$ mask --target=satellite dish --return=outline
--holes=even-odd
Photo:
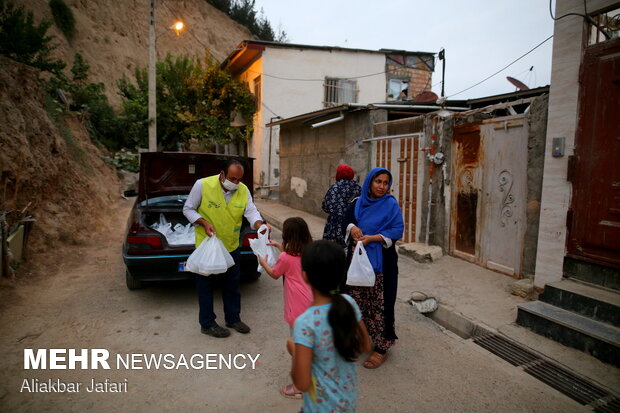
[[[430,91],[424,91],[415,96],[414,101],[417,102],[432,102],[437,101],[438,97],[434,92]]]
[[[517,79],[513,78],[514,77],[507,76],[506,79],[518,89],[521,90],[529,90],[529,87],[522,82]]]

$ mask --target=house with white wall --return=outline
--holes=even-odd
[[[371,50],[323,46],[317,46],[249,40],[241,43],[226,59],[221,66],[235,77],[247,83],[257,99],[258,109],[253,122],[254,134],[248,145],[248,156],[254,157],[254,173],[255,187],[264,188],[258,193],[263,196],[278,197],[280,167],[279,162],[279,127],[266,125],[285,118],[343,104],[368,104],[414,100],[418,94],[431,90],[435,59],[434,53],[391,50]]]

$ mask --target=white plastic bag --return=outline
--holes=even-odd
[[[188,271],[207,276],[207,275],[224,273],[230,267],[234,266],[234,260],[221,241],[215,235],[205,239],[194,251],[189,257],[186,264],[186,268]]]
[[[188,245],[196,243],[195,242],[194,226],[190,223],[184,226],[178,223],[175,226],[173,230],[172,223],[168,222],[163,213],[160,216],[159,222],[154,223],[151,228],[163,234],[170,245]]]
[[[252,250],[257,257],[265,257],[267,264],[272,268],[275,264],[279,255],[279,251],[275,246],[267,245],[269,242],[268,235],[268,227],[265,225],[261,225],[257,231],[257,239],[249,239],[250,246]],[[263,267],[259,264],[256,271],[264,272]],[[264,234],[260,232],[264,230]]]
[[[374,287],[375,281],[375,273],[363,245],[362,241],[358,241],[356,245],[350,266],[347,273],[347,279],[346,284],[351,286]]]

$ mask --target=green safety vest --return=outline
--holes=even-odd
[[[197,211],[200,215],[213,225],[217,236],[223,243],[230,253],[239,247],[239,238],[242,222],[243,214],[246,208],[248,200],[248,187],[240,182],[227,205],[218,175],[214,175],[203,179],[202,186],[202,199]],[[206,237],[206,233],[203,226],[198,225],[195,227],[196,243],[197,248]]]

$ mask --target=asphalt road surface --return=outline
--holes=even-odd
[[[290,361],[284,345],[289,329],[283,320],[282,283],[265,276],[255,282],[242,284],[242,319],[253,328],[248,336],[233,332],[229,338],[217,339],[201,334],[197,320],[197,300],[192,283],[155,284],[141,290],[130,291],[126,288],[120,248],[131,201],[120,201],[113,218],[117,220],[105,234],[100,234],[88,245],[62,247],[57,251],[58,263],[43,273],[1,291],[3,304],[0,310],[0,411],[9,412],[223,412],[298,412],[302,401],[283,398],[278,392],[279,386],[289,382]],[[406,258],[401,258],[400,292],[396,312],[398,341],[386,363],[379,370],[366,370],[358,363],[360,385],[359,412],[585,412],[589,410],[469,341],[446,331],[415,311],[405,301],[415,282],[415,266]],[[109,369],[82,369],[79,359],[75,369],[24,369],[24,349],[75,349],[87,349],[89,360],[93,349],[107,350]],[[47,386],[51,383],[65,383],[65,392],[35,392],[36,386]],[[144,359],[167,355],[166,363],[148,368]],[[224,323],[221,299],[218,293],[215,305],[218,321]],[[66,366],[69,361],[56,358],[57,366]],[[79,392],[69,392],[79,384]],[[47,350],[48,368],[51,356]]]

